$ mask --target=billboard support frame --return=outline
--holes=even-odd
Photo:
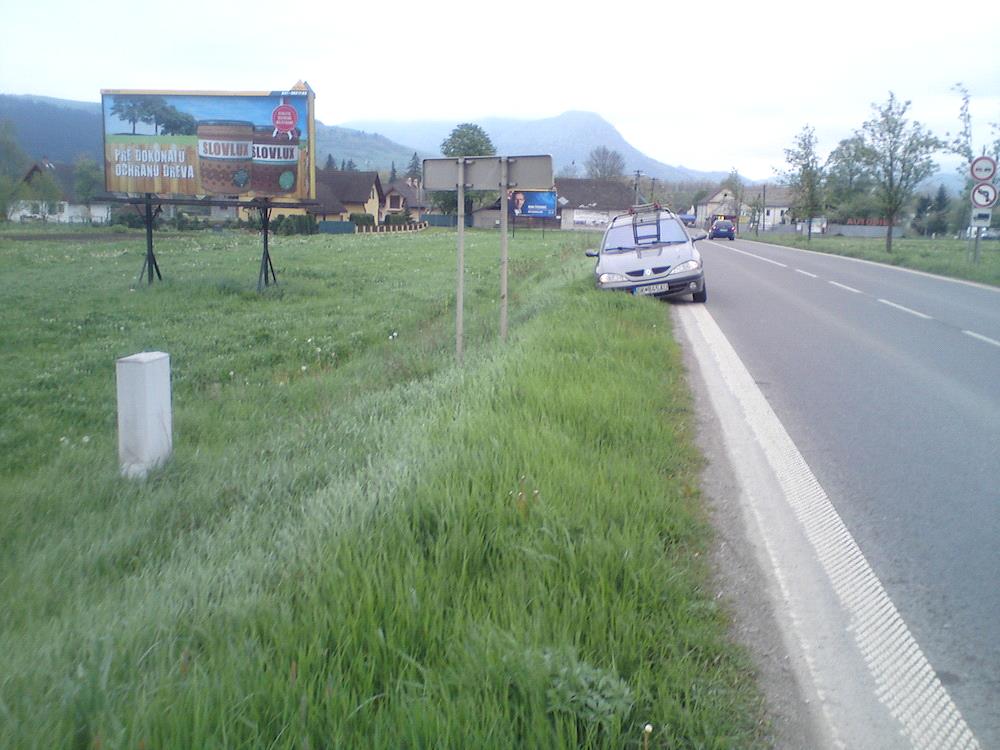
[[[161,282],[163,278],[155,256],[153,240],[153,224],[156,216],[161,213],[163,205],[178,205],[232,207],[258,211],[261,221],[263,244],[261,263],[258,278],[258,293],[272,285],[277,285],[276,273],[270,256],[268,239],[271,211],[275,208],[308,208],[318,206],[318,201],[276,202],[268,198],[255,198],[249,201],[222,199],[164,198],[156,197],[151,193],[147,193],[142,197],[127,197],[111,196],[104,198],[107,202],[122,203],[134,206],[143,218],[146,231],[146,252],[142,269],[138,277],[137,282],[142,280],[143,275],[147,275],[147,286],[151,286],[154,280],[153,273]],[[157,203],[157,209],[153,209],[153,202]]]

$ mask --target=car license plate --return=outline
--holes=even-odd
[[[654,284],[637,287],[633,290],[633,295],[645,295],[661,293],[668,291],[669,287],[668,283],[663,283],[659,284]]]

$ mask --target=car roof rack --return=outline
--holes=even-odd
[[[633,205],[629,210],[632,220],[633,236],[636,246],[661,243],[660,230],[660,215],[663,210],[659,204],[655,203]]]

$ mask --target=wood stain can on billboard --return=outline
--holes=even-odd
[[[276,195],[295,192],[299,181],[300,132],[297,128],[284,132],[265,126],[259,126],[254,129],[252,156],[252,175],[251,184],[253,192],[266,195]]]
[[[199,122],[197,126],[198,148],[198,159],[201,185],[205,194],[234,195],[249,191],[252,175],[252,152],[254,129],[252,122],[233,120],[209,120]]]

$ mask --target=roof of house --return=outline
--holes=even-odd
[[[771,207],[786,207],[792,204],[794,197],[792,189],[786,186],[768,184],[766,188],[766,206]],[[730,193],[729,188],[721,187],[714,192],[708,195],[697,204],[705,206],[712,203],[732,206],[732,195],[723,197],[723,193]],[[750,204],[759,199],[765,191],[763,185],[749,185],[744,187],[741,198],[743,204]]]
[[[26,183],[30,183],[36,176],[44,173],[50,175],[59,187],[60,195],[60,200],[70,204],[78,204],[80,200],[76,193],[77,177],[75,164],[53,163],[43,157],[42,161],[33,163],[21,180]],[[106,201],[113,198],[112,194],[104,191],[100,185],[91,197],[91,203]]]
[[[614,180],[600,180],[581,178],[555,178],[555,186],[560,202],[564,207],[574,209],[579,208],[597,210],[626,210],[633,205],[634,198],[633,188],[623,182]]]
[[[341,214],[347,212],[346,208],[337,196],[333,189],[317,178],[316,193],[316,200],[320,205],[307,209],[309,213],[318,214]]]
[[[768,184],[765,191],[763,186],[758,185],[748,186],[744,192],[744,202],[750,203],[760,198],[761,194],[766,192],[766,205],[772,207],[786,207],[791,205],[794,201],[794,192],[792,188],[785,186]]]
[[[74,167],[68,164],[56,164],[43,159],[44,161],[33,163],[23,178],[23,182],[30,183],[36,176],[44,173],[50,175],[59,187],[61,199],[69,203],[76,203],[75,190]]]
[[[384,199],[384,193],[378,173],[374,171],[366,172],[331,170],[324,169],[316,171],[317,193],[319,199],[320,189],[323,185],[343,203],[365,203],[370,199],[373,186],[374,185],[380,204]]]
[[[408,183],[406,179],[398,179],[389,183],[385,190],[386,195],[394,192],[398,193],[402,196],[409,207],[416,208],[422,208],[426,205],[423,196],[423,191],[418,188],[418,186]]]

